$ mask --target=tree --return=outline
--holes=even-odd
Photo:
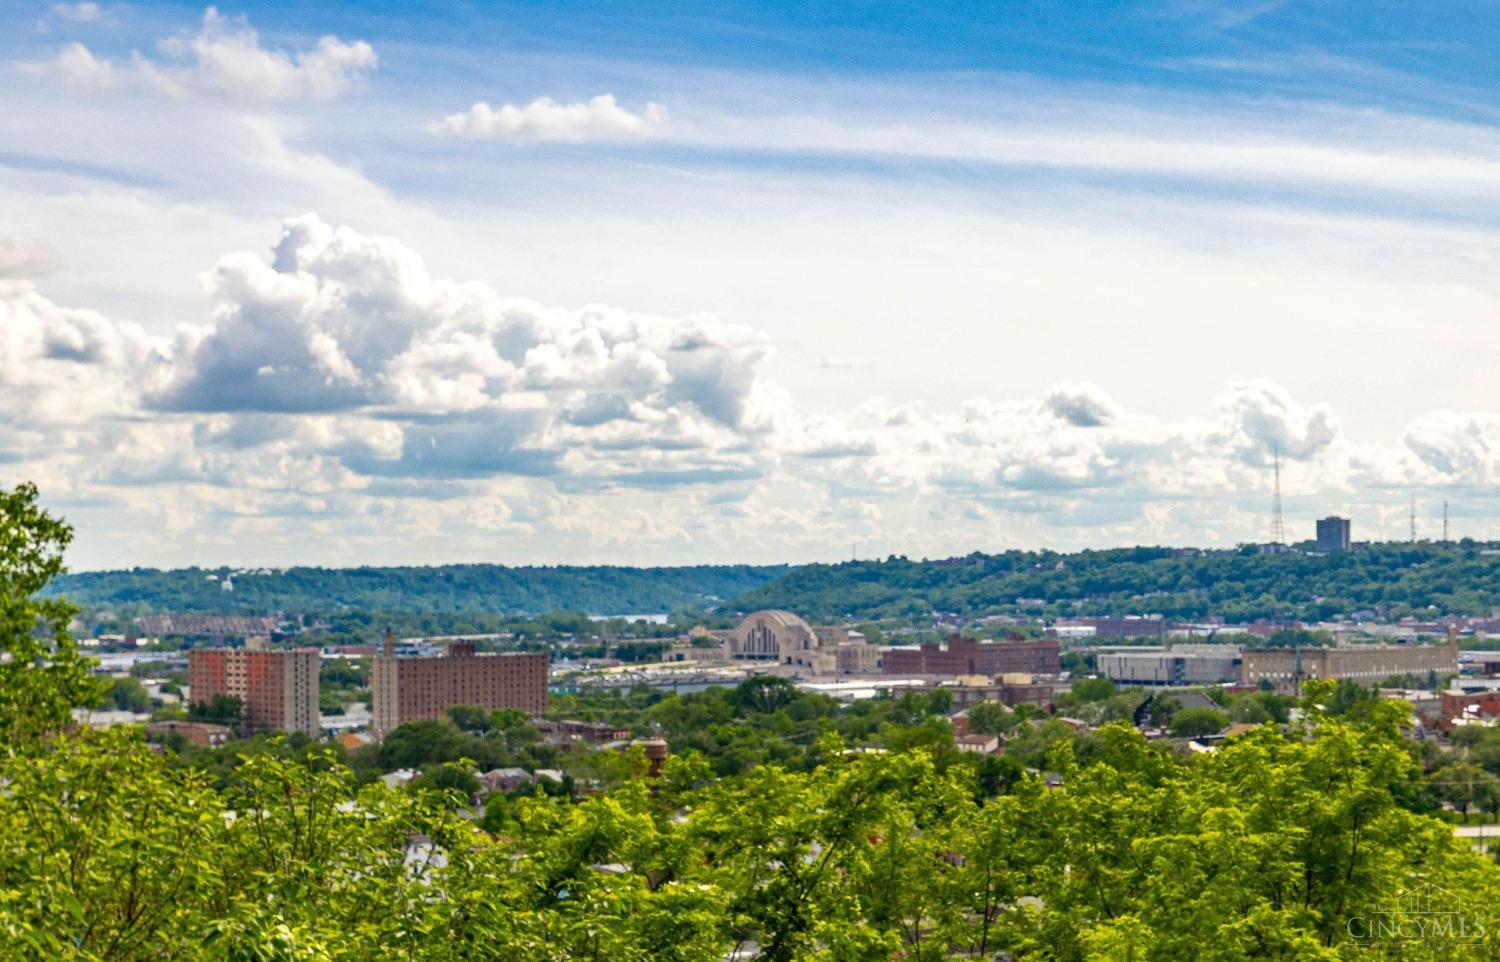
[[[967,711],[969,731],[978,734],[999,734],[1015,726],[1018,722],[1016,715],[999,702],[991,701],[984,701],[970,707]]]
[[[77,608],[63,599],[37,597],[50,581],[63,572],[62,556],[72,537],[72,528],[39,507],[36,486],[24,483],[11,490],[0,489],[0,753],[29,749],[42,734],[59,729],[70,721],[72,708],[96,703],[103,687],[90,673],[88,661],[81,656],[67,627]]]
[[[1151,725],[1157,728],[1165,728],[1171,725],[1174,718],[1182,709],[1181,703],[1178,699],[1170,697],[1164,694],[1158,694],[1152,697],[1148,710],[1148,717]]]
[[[742,681],[733,691],[731,699],[740,714],[751,713],[769,714],[789,704],[796,697],[797,691],[794,683],[788,679],[770,675],[757,675]]]
[[[491,727],[491,716],[485,709],[474,705],[458,705],[448,708],[447,715],[454,725],[462,731],[482,733],[489,731]]]
[[[144,713],[150,710],[151,700],[147,689],[135,678],[128,676],[116,678],[104,694],[102,703],[106,708],[137,713]]]
[[[188,712],[190,718],[213,723],[234,726],[239,724],[243,718],[243,700],[238,696],[216,693],[208,702],[196,701],[190,704]]]
[[[479,792],[480,784],[472,765],[450,762],[425,766],[419,776],[408,783],[408,789],[414,791],[424,790],[455,793],[467,803],[472,802]]]
[[[1203,708],[1189,708],[1178,711],[1172,721],[1171,733],[1176,737],[1195,738],[1218,733],[1228,726],[1228,719],[1223,713],[1213,709]]]
[[[1074,683],[1071,689],[1072,695],[1081,702],[1088,702],[1101,701],[1115,695],[1116,687],[1113,682],[1105,678],[1094,678],[1092,679],[1084,679]]]

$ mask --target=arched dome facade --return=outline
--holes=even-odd
[[[819,640],[813,628],[800,617],[788,611],[769,609],[752,613],[744,618],[734,630],[731,639],[732,655],[737,659],[772,660],[785,664],[797,663],[809,652],[818,648]]]

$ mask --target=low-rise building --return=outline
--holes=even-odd
[[[993,754],[999,750],[1001,742],[999,736],[992,734],[966,734],[954,737],[955,747],[962,752],[985,755]]]
[[[1344,647],[1249,648],[1242,652],[1242,684],[1258,686],[1264,682],[1279,691],[1294,691],[1307,679],[1349,679],[1369,685],[1395,676],[1406,675],[1445,677],[1458,674],[1457,645],[1450,643],[1433,645],[1353,645]]]
[[[200,747],[209,748],[219,747],[232,739],[233,733],[230,727],[223,725],[197,721],[175,720],[167,720],[150,723],[146,729],[148,736],[154,740],[173,735],[180,735],[189,743]]]
[[[532,786],[534,782],[533,776],[523,768],[513,767],[502,767],[481,774],[477,777],[484,794],[499,793],[508,793]]]
[[[1242,653],[1237,646],[1221,645],[1176,645],[1171,647],[1101,649],[1095,657],[1099,674],[1117,683],[1133,686],[1168,686],[1198,684],[1212,684],[1240,680]]]
[[[913,647],[894,647],[885,649],[882,658],[882,671],[888,675],[929,675],[942,676],[981,675],[994,676],[1012,672],[1049,675],[1060,673],[1060,649],[1057,639],[1027,640],[1016,635],[1004,641],[983,642],[956,634],[950,634],[944,645],[926,643]]]

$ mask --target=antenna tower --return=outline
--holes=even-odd
[[[1281,491],[1279,476],[1279,445],[1273,445],[1273,473],[1272,535],[1271,539],[1273,544],[1282,546],[1285,542],[1285,533]]]
[[[1443,503],[1443,544],[1446,546],[1449,540],[1448,505],[1446,499]]]
[[[1416,508],[1415,495],[1411,495],[1411,503],[1409,517],[1409,536],[1412,543],[1417,542],[1416,523]]]

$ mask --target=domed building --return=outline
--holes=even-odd
[[[745,617],[730,635],[731,656],[736,659],[773,660],[782,664],[803,664],[811,652],[819,648],[819,638],[813,628],[799,616],[788,611],[769,609],[752,613]]]

